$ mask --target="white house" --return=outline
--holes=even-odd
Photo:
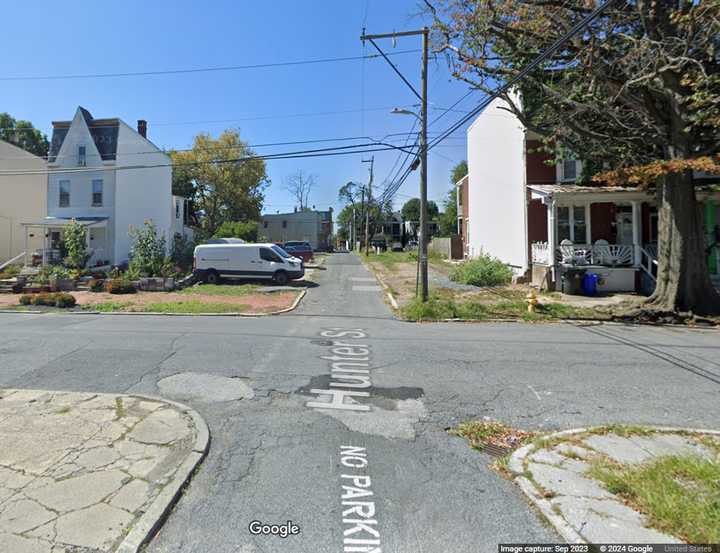
[[[136,130],[117,118],[95,119],[86,109],[79,107],[71,121],[55,121],[48,160],[47,197],[46,217],[25,222],[26,235],[40,233],[44,238],[44,245],[40,253],[44,262],[58,256],[64,227],[73,219],[88,227],[87,240],[92,255],[89,266],[118,265],[128,260],[131,245],[130,228],[142,226],[146,220],[152,220],[170,245],[174,234],[187,232],[184,226],[186,211],[183,199],[171,196],[172,171],[170,158],[146,138],[147,124],[141,119]]]
[[[468,182],[459,182],[458,187],[467,187],[467,193],[462,193],[462,202],[466,256],[473,257],[485,253],[496,257],[513,268],[516,275],[531,275],[534,284],[570,291],[586,273],[595,273],[600,291],[651,290],[654,286],[657,267],[658,214],[654,195],[649,191],[636,188],[579,184],[583,163],[572,158],[558,163],[542,147],[541,137],[526,129],[502,99],[494,99],[467,130]],[[717,222],[720,218],[720,193],[702,185],[718,181],[718,177],[697,175],[698,183],[697,194],[704,212],[709,245],[718,240]],[[714,249],[709,248],[708,263],[711,274],[720,274],[720,261]]]

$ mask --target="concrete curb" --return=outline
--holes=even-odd
[[[92,311],[88,310],[82,311],[67,311],[63,312],[49,311],[30,311],[0,310],[0,314],[7,313],[34,314],[57,315],[90,315],[113,316],[173,316],[234,317],[244,317],[253,318],[278,315],[292,311],[296,309],[301,301],[307,293],[307,289],[304,287],[295,299],[290,307],[276,311],[264,313],[243,313],[239,312],[219,313],[177,313],[120,311],[110,312]]]
[[[523,463],[527,456],[537,449],[534,444],[528,444],[518,449],[512,454],[508,463],[508,469],[515,475],[514,480],[530,501],[552,525],[559,534],[569,543],[575,543],[584,544],[589,543],[571,526],[567,523],[565,519],[554,511],[550,502],[538,492],[535,486],[526,476]],[[665,433],[687,433],[720,436],[720,431],[679,427],[664,427],[648,425],[640,425],[644,428]],[[542,438],[550,439],[580,434],[603,428],[602,426],[570,429],[553,433]]]
[[[361,259],[362,264],[370,271],[385,291],[387,295],[389,301],[394,310],[399,310],[399,304],[392,293],[389,286],[371,266]],[[393,317],[398,320],[403,320],[397,317]]]
[[[174,406],[182,412],[190,416],[197,431],[196,439],[192,451],[177,470],[172,481],[167,484],[149,507],[131,529],[117,548],[116,553],[138,553],[144,545],[149,542],[165,521],[170,512],[182,494],[184,489],[191,479],[194,472],[206,456],[210,445],[210,433],[207,424],[198,412],[184,404],[156,396],[140,394],[128,394],[132,397],[161,402]]]

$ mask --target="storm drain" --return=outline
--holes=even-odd
[[[513,452],[515,448],[501,446],[493,443],[483,443],[482,445],[481,452],[485,453],[492,457],[497,458],[501,458],[506,456]]]

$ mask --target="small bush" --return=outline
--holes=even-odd
[[[17,265],[9,265],[0,271],[0,279],[9,279],[17,276],[21,271],[21,267]]]
[[[112,279],[105,282],[105,291],[111,294],[133,294],[137,292],[137,291],[133,283],[129,280],[121,278],[115,278],[117,279]]]
[[[105,280],[94,278],[89,282],[89,288],[91,292],[103,292],[105,288],[104,281]]]
[[[67,293],[62,292],[55,294],[55,306],[59,308],[68,308],[76,306],[76,300],[74,296]]]
[[[462,283],[477,286],[495,286],[508,284],[512,279],[513,274],[511,269],[498,259],[487,255],[481,255],[480,257],[462,263],[451,272],[450,276],[451,280]]]
[[[63,292],[59,292],[57,293],[42,293],[26,295],[22,295],[19,300],[20,305],[51,306],[65,308],[74,307],[76,304],[76,300],[73,295]]]

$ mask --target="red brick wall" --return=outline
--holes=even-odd
[[[548,165],[544,162],[552,158],[546,153],[537,151],[542,145],[540,141],[532,140],[526,140],[526,178],[528,184],[554,184],[556,181],[556,171],[554,165]]]

